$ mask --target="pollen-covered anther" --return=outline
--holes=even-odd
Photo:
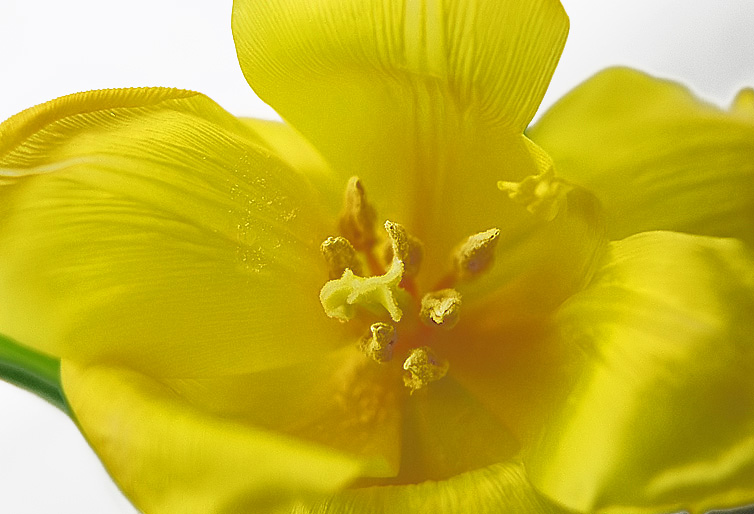
[[[386,262],[390,262],[393,258],[397,258],[403,262],[405,275],[409,277],[415,276],[419,271],[424,255],[424,246],[422,242],[415,237],[408,233],[406,229],[400,224],[387,220],[384,225],[385,229],[388,234],[391,244],[386,253],[385,258]]]
[[[361,251],[369,251],[373,246],[376,240],[376,212],[374,208],[367,200],[365,189],[359,178],[354,176],[349,179],[346,188],[344,202],[344,207],[339,220],[339,229],[342,235],[347,238],[355,249]]]
[[[321,245],[320,249],[327,263],[329,276],[330,279],[335,279],[341,277],[346,269],[350,269],[357,275],[362,275],[362,266],[355,249],[347,239],[343,237],[338,236],[336,237],[328,237]]]
[[[453,328],[458,322],[460,318],[461,296],[455,289],[444,289],[437,291],[425,294],[421,301],[420,318],[427,326],[436,326],[445,329]]]
[[[556,177],[552,167],[539,174],[526,177],[522,182],[515,182],[499,181],[497,185],[500,190],[508,193],[509,198],[525,206],[528,211],[547,221],[552,221],[557,215],[565,203],[567,193],[572,190],[573,186],[563,180]]]
[[[404,362],[403,367],[405,371],[403,379],[406,386],[410,388],[412,393],[444,377],[447,373],[449,368],[449,364],[447,360],[441,359],[433,352],[431,348],[426,346],[413,349],[407,358]]]
[[[498,228],[493,228],[486,231],[475,234],[471,236],[457,247],[453,255],[455,272],[459,279],[464,280],[470,279],[475,277],[486,271],[492,264],[494,260],[494,254],[500,232]]]
[[[387,323],[378,322],[370,325],[370,332],[360,339],[359,348],[369,357],[379,363],[387,362],[391,360],[393,355],[393,346],[396,340],[396,332],[395,327]]]

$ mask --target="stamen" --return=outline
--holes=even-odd
[[[349,180],[346,187],[344,203],[344,209],[340,217],[339,228],[341,232],[352,244],[355,249],[361,251],[369,251],[376,241],[376,212],[374,208],[367,200],[365,190],[358,177],[353,176]]]
[[[391,325],[386,323],[378,322],[371,325],[370,329],[370,333],[364,336],[359,343],[360,349],[369,357],[379,363],[383,363],[391,360],[393,355],[393,346],[396,340],[396,329]]]
[[[413,349],[407,359],[404,361],[403,368],[406,372],[403,378],[405,385],[411,389],[411,393],[426,386],[430,383],[438,380],[442,378],[446,375],[449,368],[449,364],[447,360],[441,360],[437,356],[428,346]]]
[[[403,314],[397,299],[408,293],[399,288],[403,273],[403,262],[395,258],[388,270],[384,275],[365,277],[356,276],[350,269],[346,269],[339,279],[331,280],[324,285],[320,293],[320,301],[327,315],[345,321],[353,319],[356,315],[356,307],[360,306],[374,312],[383,307],[390,315],[393,321],[399,322]]]
[[[458,322],[460,318],[461,295],[455,289],[444,289],[435,292],[427,293],[421,300],[420,318],[426,325],[433,326],[437,326],[446,329],[453,328]]]
[[[498,228],[494,228],[471,236],[457,248],[454,254],[454,262],[456,273],[460,279],[465,280],[473,278],[479,275],[488,269],[491,265],[494,259],[494,252],[500,232]]]
[[[527,177],[522,182],[515,182],[499,181],[497,185],[500,190],[508,193],[509,198],[525,206],[528,211],[547,221],[552,221],[556,216],[565,203],[567,194],[573,187],[561,179],[555,177],[554,169],[550,167],[540,174]]]
[[[343,237],[338,236],[336,237],[328,237],[322,244],[320,249],[328,265],[329,279],[335,279],[341,277],[346,269],[350,269],[357,275],[362,275],[362,267],[355,250],[349,241]]]
[[[403,261],[405,276],[412,277],[418,273],[424,254],[424,246],[422,242],[407,232],[405,228],[400,224],[390,221],[386,221],[384,225],[392,243],[385,257],[387,262],[391,261],[394,257]]]

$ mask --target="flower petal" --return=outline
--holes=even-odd
[[[292,514],[359,514],[368,512],[372,514],[416,513],[468,514],[567,514],[565,511],[538,495],[528,482],[522,466],[513,460],[462,474],[443,481],[429,481],[415,485],[372,487],[348,490],[320,503],[301,504],[292,510]]]
[[[754,470],[754,386],[751,378],[754,367],[754,258],[739,241],[657,232],[640,234],[613,244],[606,260],[591,286],[565,303],[557,319],[563,341],[582,350],[584,363],[578,382],[544,434],[543,443],[533,451],[528,467],[534,484],[554,500],[580,512],[666,512],[686,509],[695,513],[754,502],[754,488],[751,481]]]
[[[515,436],[521,446],[527,448],[547,424],[551,422],[552,412],[559,407],[566,398],[582,357],[578,350],[553,337],[552,322],[546,317],[537,315],[529,316],[502,308],[497,314],[490,309],[463,319],[466,324],[453,330],[463,330],[463,341],[448,341],[443,348],[443,354],[451,363],[449,376],[463,386],[490,413],[500,420]]]
[[[291,502],[331,494],[344,486],[359,473],[359,463],[336,452],[296,441],[291,438],[211,414],[195,408],[175,394],[170,388],[144,375],[121,368],[101,366],[83,367],[64,360],[62,364],[63,386],[81,429],[116,482],[137,507],[145,512],[200,514],[239,512],[270,512]]]
[[[460,239],[489,228],[489,213],[498,213],[507,220],[510,212],[495,185],[498,180],[519,180],[538,171],[530,146],[520,134],[539,104],[561,52],[569,23],[560,3],[555,0],[453,1],[318,0],[313,2],[240,0],[234,3],[233,29],[241,66],[255,91],[313,143],[344,181],[358,174],[382,217],[400,222],[436,253],[421,273],[438,277],[443,258]]]
[[[299,133],[288,124],[282,122],[250,118],[239,118],[245,125],[271,149],[273,153],[295,170],[305,175],[312,183],[323,198],[323,208],[329,208],[328,213],[334,217],[339,214],[342,207],[343,195],[343,185],[340,176],[335,175],[320,153]]]
[[[392,483],[399,484],[410,484],[430,480],[440,481],[512,458],[519,449],[518,442],[510,431],[452,378],[444,377],[412,395],[406,400],[402,438],[403,446],[400,473]]]
[[[344,326],[326,317],[319,303],[319,290],[328,273],[318,245],[329,234],[316,195],[306,178],[287,167],[258,136],[203,95],[184,91],[155,89],[102,91],[72,95],[21,113],[0,127],[0,295],[4,300],[0,315],[0,331],[37,349],[63,358],[119,362],[159,376],[206,376],[240,373],[303,361],[351,341],[343,337]]]
[[[743,91],[733,112],[726,112],[698,100],[685,88],[675,83],[653,78],[633,70],[619,68],[602,72],[578,87],[547,113],[526,133],[551,155],[560,175],[593,191],[605,207],[609,238],[618,239],[646,230],[674,230],[712,236],[736,237],[754,245],[754,117],[746,107],[749,93]]]
[[[451,363],[449,373],[502,421],[523,442],[529,441],[544,423],[548,422],[551,410],[558,405],[572,380],[573,364],[579,360],[579,353],[553,339],[550,332],[552,314],[566,299],[584,287],[592,277],[605,250],[606,243],[600,208],[592,195],[578,187],[568,194],[566,206],[555,219],[549,222],[535,219],[498,245],[493,266],[485,275],[477,280],[457,286],[463,297],[461,320],[451,333],[443,334],[443,354]],[[463,334],[463,344],[458,344],[458,334]]]
[[[470,331],[503,332],[502,326],[512,323],[517,326],[523,321],[546,316],[569,296],[583,287],[590,278],[607,242],[601,205],[589,191],[576,187],[566,195],[559,213],[553,220],[548,221],[530,213],[522,205],[514,204],[518,211],[507,219],[491,217],[503,227],[495,252],[494,264],[476,280],[461,283],[457,286],[464,298],[464,317],[471,316],[466,325]],[[522,212],[525,217],[516,219]],[[504,197],[503,201],[515,203]]]
[[[400,377],[386,372],[380,365],[364,356],[354,345],[318,359],[285,367],[243,375],[218,377],[162,380],[165,385],[195,407],[211,415],[267,429],[331,448],[360,459],[370,465],[363,470],[364,476],[392,476],[397,473],[401,455],[401,390]]]
[[[380,477],[378,483],[405,484],[431,479],[439,480],[505,460],[515,455],[519,447],[515,438],[504,425],[450,378],[440,380],[425,391],[409,396],[402,382],[400,367],[387,367],[367,358],[357,348],[345,348],[320,360],[246,375],[211,378],[162,380],[167,387],[201,410],[223,418],[237,420],[333,448],[368,463],[363,472],[364,477]]]
[[[366,2],[323,0],[306,3],[284,0],[261,2],[242,0],[234,3],[233,30],[242,69],[253,88],[286,118],[293,112],[309,126],[320,121],[310,115],[329,112],[325,104],[338,106],[331,120],[352,108],[378,111],[387,105],[346,104],[359,89],[361,99],[375,102],[401,90],[401,81],[434,81],[448,92],[447,99],[520,132],[527,126],[542,99],[563,47],[568,28],[568,18],[558,0],[455,1],[451,2],[431,1],[371,0]],[[361,112],[354,112],[346,119],[353,128]],[[325,96],[315,95],[320,89]],[[328,119],[321,124],[333,123]]]

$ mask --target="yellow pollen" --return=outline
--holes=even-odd
[[[465,280],[473,278],[479,275],[488,269],[493,262],[495,249],[500,232],[498,228],[494,228],[471,236],[459,246],[457,248],[454,253],[454,264],[456,273],[459,279]]]
[[[330,237],[322,243],[320,249],[328,265],[329,279],[335,279],[341,277],[346,269],[350,269],[357,275],[362,275],[362,267],[355,250],[349,241],[343,237],[338,236],[336,237]]]
[[[392,358],[393,352],[393,346],[396,340],[396,329],[391,325],[386,323],[378,322],[370,325],[370,332],[360,340],[359,345],[360,349],[369,357],[379,363],[389,362]]]
[[[342,321],[352,320],[357,315],[356,307],[360,306],[372,312],[379,312],[382,306],[389,314],[394,322],[399,322],[403,314],[398,302],[401,297],[409,294],[399,288],[403,273],[403,262],[395,258],[385,274],[371,277],[358,277],[350,269],[346,269],[340,278],[328,281],[320,291],[320,301],[327,315]]]
[[[460,318],[461,295],[455,289],[444,289],[434,292],[428,293],[422,298],[421,303],[420,317],[423,322],[430,326],[437,326],[446,329],[453,328],[458,322]]]
[[[405,385],[411,389],[411,393],[426,386],[432,382],[436,381],[442,378],[446,375],[449,368],[449,364],[447,360],[442,360],[427,346],[413,349],[407,359],[404,361],[403,368],[406,372],[403,378]]]
[[[390,238],[391,244],[386,256],[386,261],[390,261],[394,258],[400,259],[404,265],[404,273],[409,277],[413,277],[418,273],[424,254],[424,245],[416,238],[408,233],[402,225],[391,221],[386,221],[384,226]]]
[[[565,203],[567,194],[573,187],[561,179],[555,177],[554,169],[551,167],[539,174],[527,177],[522,182],[515,182],[499,181],[497,185],[500,190],[508,193],[509,198],[525,206],[528,211],[547,221],[552,221],[556,216]]]
[[[359,178],[354,176],[349,179],[346,187],[344,203],[344,209],[340,216],[339,227],[342,234],[350,241],[354,248],[360,251],[369,251],[376,241],[376,212],[372,205],[367,201],[365,190]]]

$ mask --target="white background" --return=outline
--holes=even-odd
[[[25,108],[62,95],[88,89],[133,86],[174,86],[204,92],[234,114],[271,118],[276,114],[256,98],[247,86],[238,67],[230,29],[231,0],[131,0],[123,3],[104,0],[0,0],[0,121]],[[684,82],[705,99],[727,106],[737,90],[754,82],[754,1],[744,0],[562,0],[572,20],[569,40],[543,107],[550,106],[560,95],[603,67],[620,63]],[[0,382],[0,512],[10,514],[132,514],[136,512],[122,497],[68,418],[36,397]]]

